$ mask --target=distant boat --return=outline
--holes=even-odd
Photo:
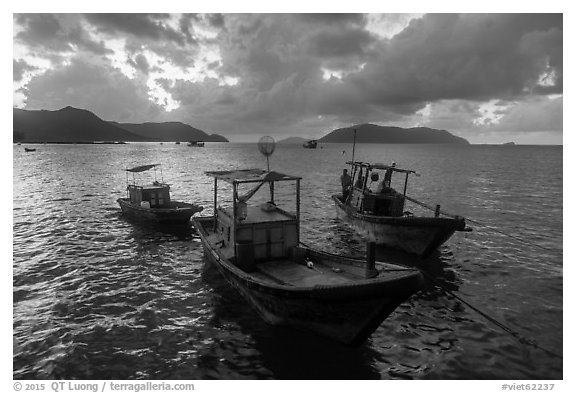
[[[193,217],[193,222],[200,236],[208,260],[213,263],[224,277],[268,323],[304,329],[346,344],[356,345],[361,343],[375,331],[379,326],[398,306],[421,288],[423,284],[422,274],[416,269],[391,262],[375,262],[374,252],[369,252],[370,257],[364,260],[341,256],[300,246],[300,177],[256,169],[237,170],[206,172],[209,176],[214,177],[214,215],[209,217]],[[274,188],[278,182],[295,184],[295,210],[287,211],[274,203]],[[216,206],[219,179],[232,185],[232,203],[226,207]],[[248,206],[249,199],[264,183],[270,186],[270,201],[260,206]],[[253,187],[243,195],[238,195],[238,187]]]
[[[156,181],[156,170],[154,180],[151,184],[138,185],[134,177],[131,183],[127,176],[127,198],[120,198],[117,200],[124,214],[137,218],[164,223],[187,223],[192,215],[203,210],[202,206],[183,202],[172,201],[170,197],[170,186],[162,181]],[[127,169],[126,172],[135,173],[144,172],[161,166],[158,164],[150,164]]]
[[[187,145],[191,147],[204,147],[204,142],[198,141],[189,141]]]
[[[317,140],[310,140],[303,144],[303,146],[304,148],[315,149],[317,148]]]
[[[181,143],[178,141],[174,143],[177,145],[178,145]]]
[[[36,148],[26,148],[25,146],[24,150],[25,148],[25,152],[35,152],[36,150]]]
[[[366,237],[371,242],[388,247],[402,250],[425,258],[450,238],[455,231],[470,231],[463,217],[455,216],[440,217],[440,204],[434,208],[406,195],[408,176],[415,171],[397,168],[393,165],[373,164],[358,162],[346,162],[352,166],[352,186],[346,199],[340,194],[332,195],[339,218],[350,224],[355,230]],[[417,216],[403,210],[406,199],[434,212],[434,216]],[[390,187],[392,173],[401,173],[405,175],[404,190],[401,194]],[[376,170],[387,171],[382,183],[388,181],[388,185],[379,190],[370,190],[368,186],[368,179],[375,181],[379,180],[378,173],[372,173]]]

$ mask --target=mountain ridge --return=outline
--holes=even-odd
[[[425,127],[418,127],[406,128],[391,126],[381,126],[369,123],[349,127],[341,128],[332,131],[318,140],[319,143],[352,143],[354,139],[354,130],[356,130],[356,143],[377,143],[400,144],[470,144],[466,139],[456,136],[445,130],[441,130]]]
[[[226,138],[217,134],[208,134],[204,131],[193,127],[187,124],[180,122],[173,121],[169,122],[156,122],[134,123],[125,123],[109,122],[112,124],[133,133],[158,141],[177,141],[181,142],[190,141],[219,142],[229,142]]]
[[[226,138],[217,134],[209,135],[203,131],[181,122],[147,123],[122,123],[107,121],[102,119],[89,110],[69,106],[56,110],[29,110],[17,108],[13,108],[13,142],[86,143],[103,141],[120,142],[191,141],[206,141],[229,142]],[[171,139],[176,134],[177,138]]]

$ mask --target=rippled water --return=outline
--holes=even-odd
[[[431,285],[397,309],[362,346],[350,349],[307,333],[266,325],[203,258],[201,243],[193,228],[147,226],[124,219],[115,200],[125,193],[124,167],[152,163],[162,163],[164,180],[172,185],[172,198],[202,204],[210,215],[213,200],[212,181],[203,171],[266,166],[254,144],[207,144],[205,148],[190,148],[183,145],[142,143],[121,145],[39,145],[35,153],[25,153],[22,146],[13,147],[13,377],[20,379],[375,379],[562,379],[562,359],[520,343],[466,305]],[[475,219],[473,233],[458,233],[428,261],[427,274],[479,309],[543,347],[561,356],[563,335],[562,218],[562,147],[500,146],[413,146],[357,145],[355,159],[376,162],[397,162],[398,166],[416,170],[421,176],[412,178],[408,193],[428,203],[441,203],[443,210]],[[323,249],[361,256],[365,250],[362,240],[336,219],[330,195],[340,190],[338,178],[346,160],[352,158],[350,145],[326,145],[316,150],[279,145],[271,160],[272,169],[302,176],[302,240]]]

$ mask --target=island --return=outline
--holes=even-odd
[[[354,140],[354,131],[356,131],[356,143],[376,143],[399,144],[468,144],[470,143],[465,139],[454,135],[445,130],[439,130],[426,127],[400,128],[402,127],[383,126],[367,123],[334,130],[318,140],[319,143],[352,143]]]

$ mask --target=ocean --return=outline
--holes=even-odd
[[[426,262],[426,273],[450,292],[438,288],[433,281],[403,304],[360,347],[347,347],[308,333],[266,324],[204,258],[200,240],[192,225],[181,227],[144,224],[123,218],[116,200],[126,194],[126,167],[155,163],[163,164],[157,175],[172,186],[172,199],[204,205],[203,215],[210,215],[213,204],[213,181],[204,171],[267,166],[255,144],[207,143],[204,149],[164,142],[115,145],[35,145],[37,152],[24,152],[24,146],[13,146],[13,378],[18,379],[461,379],[563,379],[563,148],[559,146],[436,145],[356,145],[354,160],[395,164],[418,173],[410,179],[407,194],[429,204],[441,204],[442,210],[469,218],[473,232],[458,232]],[[279,143],[270,159],[270,169],[302,177],[301,240],[322,250],[363,257],[365,241],[338,219],[330,195],[340,192],[339,176],[352,156],[351,145],[325,144],[315,150]],[[540,349],[521,341],[518,337],[533,341]]]

